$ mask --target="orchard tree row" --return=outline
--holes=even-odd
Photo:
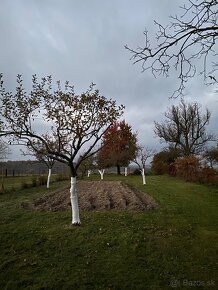
[[[145,147],[137,146],[137,135],[131,133],[131,127],[122,123],[117,123],[110,127],[103,137],[103,147],[96,156],[97,166],[101,168],[100,173],[103,174],[105,168],[113,166],[117,166],[117,172],[120,173],[120,166],[126,166],[131,162],[136,163],[140,168],[143,178],[143,182],[145,185],[145,165],[148,158],[153,156],[152,167],[153,174],[161,174],[168,173],[172,175],[177,175],[191,181],[199,180],[206,183],[215,181],[217,178],[217,173],[216,168],[218,164],[218,149],[217,137],[214,133],[207,132],[207,126],[209,123],[211,115],[207,108],[204,113],[199,103],[188,103],[181,99],[181,101],[177,106],[173,105],[165,114],[165,120],[162,122],[154,122],[154,132],[161,142],[167,144],[164,150],[156,154],[154,150]]]
[[[138,165],[141,173],[145,185],[145,167],[147,159],[155,153],[152,149],[138,145],[137,134],[132,131],[132,127],[124,121],[119,121],[123,114],[124,106],[115,104],[117,102],[100,95],[99,90],[94,90],[94,84],[91,84],[87,91],[79,95],[74,92],[74,87],[67,82],[63,87],[58,80],[54,89],[51,75],[38,81],[36,74],[32,79],[32,89],[28,94],[23,85],[22,77],[18,74],[15,92],[7,91],[4,85],[2,73],[0,79],[1,109],[0,137],[4,137],[10,145],[24,145],[28,150],[23,154],[31,154],[48,166],[49,170],[47,185],[49,188],[49,182],[54,161],[64,163],[69,167],[71,174],[70,198],[72,207],[72,224],[80,224],[78,200],[76,189],[76,181],[79,168],[84,168],[88,171],[92,169],[93,157],[103,179],[104,169],[115,165],[119,175],[121,166],[126,167],[132,162]],[[187,104],[182,100],[179,106],[172,106],[165,115],[166,119],[163,123],[155,123],[155,133],[160,139],[168,144],[182,156],[188,156],[201,153],[205,149],[208,142],[215,140],[215,136],[206,132],[210,117],[210,113],[207,109],[205,115],[201,112],[200,107],[197,103]],[[2,157],[6,152],[7,146],[1,141]]]
[[[132,127],[124,121],[117,121],[112,124],[108,129],[103,136],[101,145],[101,149],[93,156],[83,162],[81,166],[81,170],[83,175],[88,173],[88,177],[92,170],[98,169],[102,180],[106,168],[117,167],[117,174],[120,175],[121,173],[121,167],[125,167],[125,176],[127,176],[127,168],[131,162],[137,164],[142,176],[143,184],[146,184],[145,179],[145,173],[146,163],[147,159],[153,155],[153,150],[149,148],[138,144],[137,133],[132,132]]]
[[[80,225],[79,209],[76,184],[78,169],[92,158],[92,156],[97,156],[97,162],[100,170],[110,166],[115,165],[120,173],[120,167],[128,165],[130,161],[134,160],[139,163],[137,160],[140,151],[138,150],[136,134],[132,133],[132,128],[125,121],[117,122],[123,114],[124,105],[117,105],[116,101],[107,98],[101,95],[98,90],[94,90],[94,84],[91,84],[87,91],[79,95],[75,93],[73,86],[67,82],[63,85],[58,81],[54,89],[51,75],[40,80],[34,74],[32,78],[32,88],[29,93],[24,88],[21,74],[17,76],[17,85],[14,92],[9,91],[5,88],[2,73],[0,76],[1,115],[0,128],[0,136],[5,138],[8,144],[25,146],[28,151],[23,154],[30,154],[35,156],[38,160],[42,161],[48,166],[49,170],[47,186],[49,187],[49,181],[54,160],[65,164],[69,167],[71,174],[70,198],[72,207],[72,224],[76,225]],[[1,141],[1,155],[3,158],[6,153],[7,147],[3,141]]]
[[[17,84],[15,92],[7,91],[4,85],[2,73],[0,79],[1,109],[1,125],[0,136],[5,136],[10,144],[19,145],[23,145],[39,158],[42,158],[51,167],[54,160],[67,164],[70,167],[71,177],[70,198],[72,207],[72,222],[75,226],[80,224],[78,199],[76,189],[76,179],[78,169],[82,163],[100,149],[98,145],[103,135],[114,122],[122,116],[124,107],[123,105],[117,105],[115,101],[100,95],[98,90],[94,90],[94,86],[92,83],[87,91],[79,95],[74,92],[74,87],[67,82],[63,86],[58,81],[54,89],[51,75],[38,81],[36,74],[32,79],[32,89],[28,94],[23,85],[23,81],[20,74],[17,78]]]

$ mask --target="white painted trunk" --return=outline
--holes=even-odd
[[[50,184],[51,172],[51,168],[49,168],[47,180],[47,188],[49,188]]]
[[[76,177],[71,177],[71,182],[70,195],[72,211],[72,224],[73,224],[77,225],[80,224],[79,209],[78,202],[78,198],[76,190]]]
[[[104,177],[104,174],[105,170],[103,168],[102,170],[98,170],[100,174],[101,178],[102,181]]]
[[[91,171],[92,170],[88,170],[88,172],[87,176],[90,177]]]
[[[143,173],[142,177],[143,181],[143,185],[147,184],[146,183],[145,176]]]
[[[144,186],[146,184],[145,175],[145,170],[143,168],[141,171],[143,183]]]
[[[125,176],[129,175],[128,174],[128,170],[127,167],[125,167],[124,172]]]

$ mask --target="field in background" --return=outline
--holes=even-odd
[[[147,213],[136,213],[121,211],[81,212],[82,226],[73,228],[70,224],[71,218],[71,212],[43,212],[24,209],[20,204],[25,203],[31,203],[36,199],[58,188],[69,186],[69,181],[52,183],[49,191],[43,186],[24,189],[18,189],[11,193],[0,195],[0,234],[1,238],[0,247],[0,289],[165,289],[200,286],[216,289],[218,285],[216,279],[217,269],[217,222],[218,218],[217,205],[218,188],[191,183],[187,183],[174,177],[162,176],[147,176],[147,186],[141,185],[141,176],[121,176],[105,175],[105,180],[123,180],[140,190],[146,192],[156,199],[160,206],[158,210]],[[91,180],[100,180],[99,176],[92,175]]]
[[[30,175],[14,177],[12,176],[2,177],[0,179],[0,185],[1,183],[0,190],[0,194],[5,191],[10,193],[11,192],[26,188],[35,187],[39,185],[43,185],[47,184],[47,174],[43,174],[45,175]],[[55,182],[64,180],[68,179],[68,178],[67,174],[52,174],[51,177],[50,184],[54,183]]]

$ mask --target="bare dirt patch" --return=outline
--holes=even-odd
[[[157,204],[154,199],[145,193],[137,191],[126,184],[120,181],[78,181],[77,188],[80,209],[85,211],[96,210],[120,210],[143,211],[157,208]],[[42,198],[38,199],[35,203],[35,207],[40,210],[60,211],[69,210],[71,209],[69,188],[65,188],[67,189],[58,190]]]

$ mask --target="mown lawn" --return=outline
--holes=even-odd
[[[105,176],[105,180],[114,179],[124,180],[140,190],[148,193],[156,199],[160,206],[158,210],[147,213],[137,213],[116,211],[106,212],[81,212],[82,225],[78,227],[70,226],[71,212],[42,212],[23,209],[20,204],[24,202],[29,202],[61,186],[66,186],[66,182],[58,183],[53,183],[49,191],[44,186],[30,189],[18,190],[13,193],[0,195],[0,289],[169,289],[192,288],[218,289],[217,272],[217,223],[218,217],[217,206],[218,188],[184,182],[175,178],[164,176],[147,176],[147,186],[142,186],[140,176],[117,177],[113,176]]]

